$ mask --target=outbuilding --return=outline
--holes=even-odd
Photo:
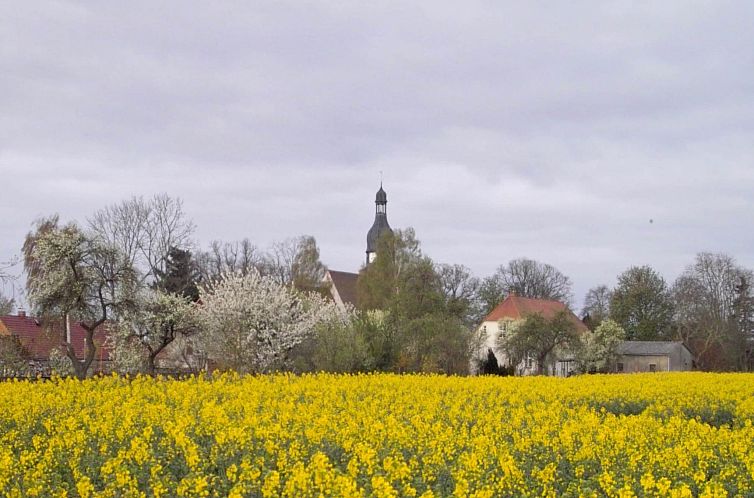
[[[691,352],[682,342],[676,341],[622,341],[617,348],[618,359],[616,365],[616,372],[648,372],[671,371],[687,371],[693,368],[693,358]]]

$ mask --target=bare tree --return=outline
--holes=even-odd
[[[479,279],[473,276],[469,268],[456,264],[438,264],[435,269],[440,281],[441,289],[446,301],[446,305],[449,312],[463,320],[466,325],[474,325],[480,318],[480,307],[477,302],[477,295],[480,284]]]
[[[569,304],[572,298],[571,279],[551,265],[525,258],[511,260],[507,265],[499,267],[493,278],[499,282],[502,289],[508,294],[514,293],[519,296],[524,297],[554,300]]]
[[[320,290],[326,269],[320,258],[320,254],[314,237],[307,235],[291,238],[273,243],[269,250],[264,256],[261,274],[268,276],[281,285],[294,287],[301,290]]]
[[[292,286],[294,276],[293,269],[295,258],[299,251],[301,242],[300,238],[296,237],[274,242],[264,257],[263,269],[262,274],[269,276],[276,282],[281,285],[288,286]]]
[[[675,334],[688,345],[694,355],[696,364],[702,369],[734,368],[741,355],[736,349],[740,347],[736,314],[736,303],[740,300],[739,291],[740,281],[751,279],[751,272],[738,266],[733,258],[724,254],[699,253],[694,261],[675,282],[672,291],[675,308]]]
[[[587,293],[584,300],[584,305],[582,311],[582,316],[588,317],[591,330],[597,328],[601,322],[609,317],[610,311],[610,301],[612,297],[612,291],[605,285],[600,285],[590,289]]]
[[[213,241],[207,251],[202,251],[197,254],[196,258],[203,281],[208,282],[216,281],[224,275],[238,273],[242,275],[247,275],[253,271],[261,271],[264,261],[263,256],[256,247],[247,237],[240,241],[229,242]]]
[[[181,200],[164,194],[158,194],[147,200],[137,197],[104,208],[98,211],[88,220],[89,226],[93,232],[103,243],[117,248],[134,268],[138,270],[142,281],[152,280],[156,272],[165,270],[166,260],[171,248],[187,249],[191,244],[191,238],[195,229],[194,224],[187,217]]]

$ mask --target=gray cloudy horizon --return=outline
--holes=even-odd
[[[388,198],[388,219],[394,228],[414,227],[425,253],[438,262],[464,264],[481,278],[513,258],[527,257],[551,264],[572,278],[577,308],[590,286],[615,283],[616,275],[633,265],[652,265],[670,284],[699,251],[723,252],[754,269],[754,50],[754,5],[750,2],[411,2],[129,2],[125,4],[53,1],[0,3],[0,255],[0,262],[16,255],[34,219],[58,212],[63,220],[83,221],[97,209],[131,197],[164,192],[180,199],[197,226],[197,245],[248,238],[263,250],[274,241],[303,234],[315,235],[325,264],[334,269],[356,272],[364,259],[365,238],[374,216],[374,196],[382,170]]]

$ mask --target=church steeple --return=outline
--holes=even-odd
[[[376,256],[377,242],[380,236],[386,231],[393,233],[387,220],[386,208],[387,202],[387,196],[381,184],[379,189],[376,194],[376,198],[375,202],[376,206],[375,220],[367,235],[366,262],[368,264],[372,262]]]

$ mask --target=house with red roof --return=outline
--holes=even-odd
[[[526,298],[511,294],[490,312],[479,326],[478,330],[483,346],[479,354],[479,359],[485,359],[490,349],[494,353],[500,365],[509,365],[504,354],[499,348],[498,344],[502,337],[513,329],[517,323],[521,322],[531,315],[538,314],[549,320],[555,317],[558,313],[566,312],[580,334],[588,330],[586,326],[565,304],[558,301],[541,299]],[[562,353],[555,363],[551,373],[558,376],[568,376],[575,370],[575,362],[571,355]],[[523,375],[531,375],[537,372],[537,365],[532,357],[527,357],[521,364],[515,365],[516,373]]]
[[[22,358],[27,364],[27,374],[47,376],[51,374],[50,357],[54,350],[59,350],[61,354],[65,354],[64,346],[67,339],[66,329],[63,322],[47,322],[43,323],[40,319],[28,316],[22,309],[15,315],[0,316],[0,340],[4,340],[17,345]],[[96,347],[96,355],[91,367],[92,373],[109,372],[112,352],[107,341],[107,329],[104,325],[95,330],[94,339]],[[81,359],[85,357],[87,336],[86,331],[79,322],[71,322],[69,339],[77,358]]]

